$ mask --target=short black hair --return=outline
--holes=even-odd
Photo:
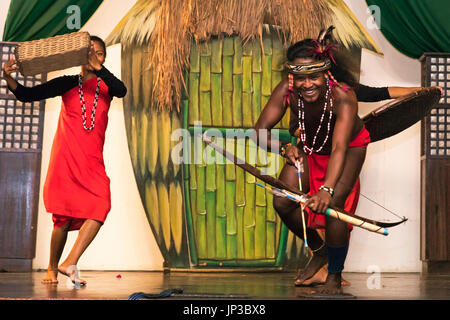
[[[289,47],[287,51],[287,58],[289,61],[293,61],[297,58],[313,58],[315,59],[314,55],[314,51],[312,49],[314,46],[314,41],[311,39],[304,39],[304,40],[297,42]]]
[[[105,56],[106,56],[106,45],[104,41],[99,37],[94,35],[91,35],[90,37],[91,41],[94,41],[100,43],[103,48]]]

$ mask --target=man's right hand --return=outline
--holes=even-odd
[[[297,166],[297,162],[300,162],[301,165],[303,159],[302,158],[300,155],[300,152],[296,145],[292,145],[285,148],[285,156],[289,163],[293,164],[296,168]]]

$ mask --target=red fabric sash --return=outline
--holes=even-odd
[[[309,172],[309,176],[310,190],[309,195],[313,195],[318,192],[320,186],[324,185],[324,182],[328,166],[330,155],[321,155],[314,153],[307,156]],[[347,198],[344,206],[344,210],[352,214],[354,214],[356,210],[359,198],[360,190],[360,180],[358,178],[352,190]],[[314,213],[308,208],[304,209],[308,212],[308,227],[322,229],[325,227],[325,216],[323,215]],[[349,148],[358,147],[366,148],[370,141],[370,136],[368,131],[363,126],[363,128],[354,140],[349,143]],[[353,226],[349,224],[349,229],[352,230]]]

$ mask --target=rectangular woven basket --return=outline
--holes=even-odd
[[[15,56],[19,70],[24,76],[30,76],[42,73],[47,73],[52,71],[65,69],[71,67],[83,65],[88,63],[88,55],[90,47],[90,36],[88,32],[75,32],[68,34],[62,35],[49,38],[24,42],[19,43],[15,52]]]

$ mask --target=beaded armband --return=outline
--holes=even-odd
[[[280,147],[279,154],[283,157],[285,157],[286,149],[286,148],[291,146],[291,143],[286,143],[288,144],[282,145]]]
[[[332,196],[334,195],[334,189],[330,187],[327,187],[323,185],[319,187],[319,191],[322,190],[326,191],[327,192]]]

